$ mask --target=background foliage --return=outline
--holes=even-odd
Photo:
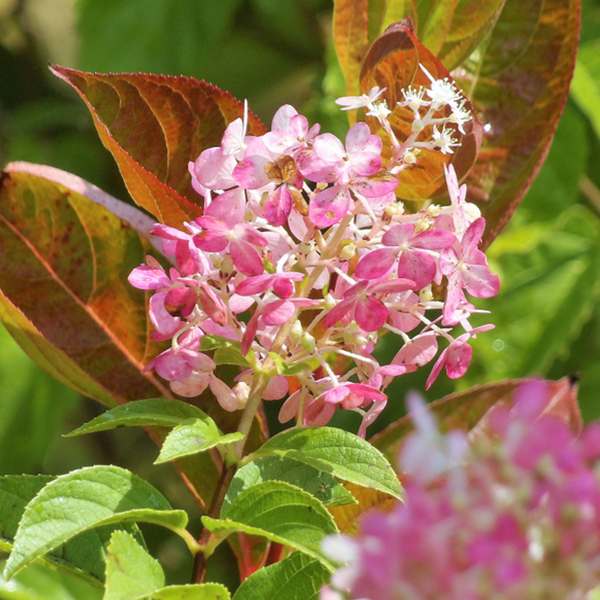
[[[80,175],[121,199],[128,198],[113,160],[100,143],[86,108],[70,89],[47,72],[47,60],[87,71],[185,74],[209,81],[241,98],[248,98],[252,110],[267,123],[279,105],[289,102],[325,129],[343,136],[347,119],[332,102],[345,91],[330,39],[331,0],[223,0],[217,3],[198,0],[104,0],[0,0],[0,164],[19,159],[52,165]],[[600,7],[600,0],[583,0],[581,44],[572,92],[547,161],[509,226],[487,251],[493,268],[502,278],[501,294],[486,303],[497,330],[474,341],[474,360],[466,377],[454,383],[442,376],[427,394],[430,400],[473,385],[511,377],[579,375],[582,411],[587,420],[600,417],[600,335],[600,260]],[[143,432],[130,429],[65,440],[59,436],[95,416],[101,408],[80,398],[34,366],[2,329],[0,333],[0,472],[5,473],[62,473],[89,464],[119,464],[160,485],[174,507],[187,509],[194,524],[197,512],[170,465],[150,466],[158,452]],[[78,598],[82,591],[38,568],[18,577],[20,597],[0,584],[0,598]],[[169,584],[189,579],[188,555],[178,547],[179,542],[151,529],[145,533],[154,553],[168,569]],[[423,391],[426,372],[399,379],[397,388],[390,388],[390,402],[378,429],[404,413],[404,394],[409,386]],[[353,428],[352,415],[339,415],[335,424]],[[381,352],[395,353],[393,339],[386,339]],[[231,582],[226,573],[212,573],[208,579]],[[226,560],[212,560],[212,565],[228,565]]]

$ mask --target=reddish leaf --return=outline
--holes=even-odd
[[[415,36],[409,28],[400,23],[394,23],[373,44],[365,58],[361,74],[361,91],[366,94],[373,86],[386,89],[383,96],[392,112],[389,121],[399,141],[407,139],[412,132],[411,127],[414,117],[411,108],[396,105],[405,99],[401,92],[411,86],[429,88],[431,83],[419,65],[423,65],[435,79],[451,78],[447,70]],[[421,149],[418,163],[413,167],[405,169],[398,176],[400,183],[395,193],[406,200],[422,200],[446,192],[443,165],[452,162],[460,180],[468,171],[475,161],[481,138],[481,125],[475,117],[465,125],[465,135],[461,134],[454,124],[446,127],[454,129],[453,137],[463,144],[454,153],[445,155],[438,151]],[[385,142],[387,135],[374,117],[367,117],[366,121],[374,132],[378,133],[384,140],[384,147],[390,147]],[[423,131],[423,140],[431,135],[432,125]],[[466,107],[473,113],[470,102],[465,97]]]
[[[352,535],[357,532],[359,523],[368,512],[377,511],[390,512],[398,504],[398,500],[382,492],[368,488],[349,483],[345,483],[344,485],[358,501],[358,504],[351,504],[335,507],[328,507],[329,512],[331,513],[341,533]]]
[[[159,221],[176,227],[201,215],[203,210],[196,203],[202,199],[192,188],[188,165],[206,148],[220,145],[222,134],[230,122],[243,115],[243,105],[229,94],[207,83],[190,78],[139,74],[92,74],[54,65],[51,70],[55,75],[70,84],[82,97],[90,110],[102,142],[113,155],[118,164],[128,189],[135,202],[153,214]],[[256,117],[249,115],[249,134],[261,135],[266,129]]]
[[[494,27],[506,0],[457,0],[452,22],[444,38],[443,45],[436,45],[435,49],[432,43],[437,30],[442,28],[444,24],[436,20],[437,27],[429,26],[431,33],[425,37],[423,31],[419,30],[420,39],[432,50],[449,70],[456,68],[471,55],[474,50],[479,46]]]
[[[512,406],[516,390],[526,383],[534,380],[521,379],[519,380],[510,380],[474,387],[462,392],[451,394],[428,405],[430,410],[435,416],[441,431],[459,430],[471,432],[471,436],[487,434],[487,416],[492,406],[503,405]],[[546,381],[547,391],[545,414],[552,414],[564,420],[570,425],[574,432],[579,433],[582,427],[582,421],[577,402],[577,388],[567,377],[557,381]],[[412,420],[408,414],[389,426],[369,441],[382,452],[394,465],[405,436],[413,430]]]
[[[57,379],[109,406],[135,399],[169,395],[162,383],[150,375],[142,375],[141,370],[159,349],[149,341],[149,327],[144,294],[132,288],[126,281],[127,272],[141,262],[150,244],[126,223],[80,194],[41,177],[12,170],[10,165],[3,174],[0,189],[0,279],[2,318],[9,330],[28,353]]]
[[[333,37],[337,55],[346,83],[346,91],[348,95],[360,95],[359,82],[359,76],[364,58],[372,42],[381,31],[380,19],[385,9],[385,0],[336,0],[333,17]]]
[[[529,2],[508,0],[486,47],[482,50],[478,60],[466,64],[466,76],[462,81],[463,89],[470,89],[473,104],[486,125],[486,134],[478,159],[467,180],[471,200],[479,204],[488,226],[483,245],[487,247],[509,220],[541,166],[549,148],[566,100],[574,68],[578,36],[580,7],[579,0],[533,0]]]

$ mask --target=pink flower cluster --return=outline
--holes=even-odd
[[[173,265],[167,273],[153,257],[132,272],[129,279],[136,288],[155,291],[149,304],[155,340],[172,340],[172,346],[148,364],[181,396],[197,396],[209,387],[225,410],[242,409],[252,394],[268,399],[288,397],[279,415],[282,423],[294,418],[305,425],[327,424],[337,407],[357,411],[363,416],[361,435],[386,404],[385,389],[392,379],[434,360],[440,337],[449,343],[433,367],[428,387],[444,367],[452,379],[464,375],[473,352],[467,341],[492,325],[474,328],[468,322],[475,309],[464,294],[487,299],[498,292],[498,278],[489,271],[484,253],[477,248],[486,224],[475,206],[465,201],[466,187],[460,187],[451,165],[445,172],[451,204],[447,206],[430,205],[415,214],[406,214],[395,193],[398,172],[418,165],[418,149],[425,146],[447,153],[452,151],[446,142],[419,139],[420,129],[401,145],[393,136],[385,103],[376,101],[382,92],[374,88],[368,96],[339,99],[346,108],[364,107],[391,132],[393,155],[384,165],[381,139],[362,121],[350,128],[344,142],[312,125],[287,104],[275,114],[270,132],[258,137],[246,135],[246,119],[237,119],[227,127],[220,146],[204,150],[190,166],[194,188],[204,197],[204,215],[180,229],[158,224],[152,229]],[[447,79],[406,95],[418,121],[441,126],[445,136],[462,130],[462,123],[470,118],[461,95]],[[380,365],[372,355],[381,332],[398,334],[405,343],[390,365]],[[227,361],[249,367],[232,389],[215,376],[215,366]],[[433,298],[432,285],[445,284],[445,297]],[[257,389],[252,374],[260,373],[266,384]],[[460,336],[451,335],[457,325],[465,330]],[[410,99],[416,92],[419,102]]]
[[[399,504],[391,514],[372,514],[363,521],[360,538],[334,537],[325,539],[324,548],[334,559],[347,564],[333,574],[331,585],[322,590],[321,600],[359,599],[364,600],[522,600],[530,597],[551,600],[581,600],[600,580],[600,478],[595,468],[600,456],[600,425],[589,425],[577,439],[564,421],[554,416],[540,414],[548,393],[545,381],[525,383],[513,411],[505,407],[492,410],[489,421],[489,436],[478,438],[469,449],[467,439],[458,431],[444,438],[423,405],[412,404],[419,432],[408,439],[401,455],[401,469],[408,471],[405,504]]]

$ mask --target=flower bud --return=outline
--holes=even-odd
[[[232,389],[232,390],[238,402],[237,406],[238,410],[245,408],[248,400],[250,391],[250,386],[246,383],[240,380]]]
[[[324,298],[325,308],[328,311],[332,309],[336,304],[336,301],[335,301],[330,293],[327,293]]]
[[[302,348],[309,353],[313,353],[316,343],[315,339],[310,333],[305,332],[302,336],[301,343]]]
[[[343,246],[343,247],[340,254],[341,256],[344,260],[348,260],[352,259],[356,252],[356,246],[354,243],[350,242]]]
[[[303,327],[301,321],[297,319],[294,323],[291,329],[289,334],[292,344],[296,344],[301,340],[303,332]]]
[[[433,301],[433,295],[431,287],[431,285],[429,285],[425,287],[419,292],[420,301],[423,303],[427,303]]]

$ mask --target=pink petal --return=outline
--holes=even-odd
[[[419,248],[433,250],[441,250],[445,248],[450,247],[457,241],[456,236],[451,232],[440,230],[428,230],[416,235],[411,241],[411,246],[415,248]]]
[[[264,271],[264,266],[261,257],[255,248],[243,240],[232,240],[229,247],[232,260],[236,268],[242,273],[249,276],[254,276],[261,275]]]
[[[191,313],[196,304],[197,296],[197,290],[183,286],[179,286],[170,290],[165,297],[164,300],[165,309],[172,315],[188,317]]]
[[[344,384],[349,388],[352,393],[357,394],[365,398],[373,400],[384,400],[388,397],[383,393],[369,385],[356,383],[348,383]]]
[[[235,289],[236,293],[242,296],[247,296],[264,293],[271,288],[275,276],[271,274],[265,274],[246,279],[238,284]]]
[[[447,374],[450,379],[456,379],[462,377],[466,372],[471,360],[473,351],[471,345],[464,343],[449,351],[445,366]],[[459,340],[464,336],[460,336]]]
[[[206,283],[202,283],[198,290],[198,299],[204,311],[208,316],[211,319],[219,325],[226,326],[229,322],[227,309],[223,301]]]
[[[271,303],[265,306],[262,313],[264,323],[269,326],[276,325],[274,326],[281,325],[289,320],[295,312],[295,307],[292,302],[285,300],[280,300]]]
[[[222,408],[230,413],[238,409],[238,401],[236,396],[229,386],[216,377],[211,375],[209,381],[210,388]]]
[[[206,230],[197,235],[193,239],[195,246],[207,252],[221,252],[227,247],[228,241],[227,236],[223,232],[212,230]]]
[[[342,402],[350,393],[350,389],[344,385],[340,385],[329,390],[320,395],[317,399],[318,400],[320,399],[327,403],[334,404],[338,404]]]
[[[213,217],[223,222],[230,227],[234,227],[237,224],[243,222],[246,206],[246,199],[244,190],[240,187],[236,187],[226,191],[215,198],[212,201],[205,211],[205,215]]]
[[[315,152],[321,160],[331,163],[335,163],[344,159],[346,153],[341,141],[334,135],[330,133],[326,133],[316,137],[313,143],[313,147]]]
[[[196,371],[210,373],[216,368],[214,361],[206,355],[202,353],[180,348],[177,352],[185,361],[188,364]]]
[[[345,316],[351,309],[356,302],[356,297],[352,297],[344,300],[339,303],[334,307],[330,310],[323,320],[323,325],[326,329],[333,326]]]
[[[349,162],[348,166],[352,173],[352,177],[368,177],[374,175],[379,172],[382,166],[382,159],[378,154],[370,152],[360,152],[352,156]],[[371,195],[377,196],[382,195],[387,193],[396,187],[397,183],[397,179],[389,179],[391,180],[371,181],[376,188],[371,190]]]
[[[401,253],[398,263],[398,269],[397,273],[399,278],[412,279],[415,283],[414,290],[420,290],[432,282],[436,273],[436,263],[434,258],[426,253],[416,250]]]
[[[154,369],[162,378],[169,381],[185,379],[191,375],[193,369],[185,360],[183,354],[175,350],[169,349],[157,357],[154,363]]]
[[[402,363],[413,364],[419,367],[423,366],[432,360],[437,352],[438,348],[437,338],[435,334],[431,332],[427,332],[415,338],[403,346],[393,359],[392,363]]]
[[[205,373],[193,372],[186,379],[174,380],[170,382],[170,386],[173,392],[181,396],[190,398],[198,396],[207,388],[209,381],[209,375]]]
[[[476,249],[484,233],[486,223],[484,217],[479,217],[468,227],[463,236],[462,243],[463,252],[467,257],[474,250]]]
[[[141,266],[134,268],[128,277],[128,280],[131,285],[139,289],[152,290],[162,287],[168,287],[171,285],[171,281],[162,268],[153,268],[142,264]]]
[[[309,216],[311,220],[316,226],[321,228],[328,227],[340,221],[348,212],[350,201],[347,190],[340,186],[334,186],[316,194],[310,204],[309,209]]]
[[[293,200],[292,195],[287,186],[288,185],[280,185],[273,193],[268,196],[264,206],[264,217],[273,225],[280,226],[285,224],[293,206]]]
[[[279,423],[285,423],[294,418],[298,414],[301,395],[302,390],[297,390],[285,401],[280,410],[278,417]],[[309,399],[310,397],[306,398]]]
[[[237,164],[233,155],[225,155],[220,148],[210,148],[202,152],[194,164],[194,173],[199,183],[207,188],[223,190],[236,185],[232,175],[233,171]]]
[[[234,168],[233,172],[233,176],[235,183],[245,189],[256,189],[264,187],[271,182],[265,171],[265,167],[270,161],[267,157],[255,155],[247,157]]]
[[[380,282],[373,285],[369,288],[369,292],[374,293],[400,293],[406,291],[415,289],[415,284],[414,280],[402,278],[403,279],[393,279]]]
[[[289,298],[293,294],[294,290],[293,280],[299,281],[300,279],[294,278],[288,277],[290,278],[277,278],[274,280],[273,287],[274,292],[278,294],[281,298]],[[303,280],[304,277],[300,272],[296,275],[301,275]]]
[[[256,335],[258,329],[258,325],[260,316],[260,310],[256,310],[254,314],[251,318],[246,327],[246,329],[243,335],[241,345],[241,351],[244,356],[248,353],[250,349]]]
[[[359,122],[352,126],[347,132],[345,140],[345,145],[348,153],[356,153],[361,151],[367,143],[371,135],[369,126],[363,122]]]
[[[292,118],[298,114],[296,110],[293,106],[287,104],[280,107],[276,112],[273,117],[271,127],[271,131],[274,132],[278,130],[288,131],[290,122]]]
[[[151,297],[149,304],[149,316],[153,325],[161,334],[169,336],[169,337],[175,334],[181,326],[181,321],[179,317],[173,317],[166,309],[164,304],[167,292],[158,292]]]
[[[369,252],[361,257],[356,267],[355,276],[361,279],[378,279],[388,274],[391,270],[396,260],[398,253],[396,248],[380,248]]]
[[[367,298],[366,300],[357,302],[354,313],[354,317],[358,325],[365,331],[370,332],[379,330],[386,322],[388,314],[388,310],[381,301],[373,298]]]
[[[237,225],[233,230],[235,235],[239,238],[244,240],[244,241],[254,245],[264,247],[269,245],[269,241],[264,235],[257,231],[252,227],[248,225]]]
[[[395,195],[390,194],[395,190],[399,182],[396,178],[378,180],[374,178],[370,178],[365,176],[354,180],[352,187],[368,199],[374,199],[371,203],[374,207],[379,206],[387,206],[395,199]],[[373,175],[378,172],[381,167],[381,162],[379,159],[379,167],[374,171],[368,174]]]
[[[387,246],[400,246],[406,244],[413,234],[415,226],[409,223],[401,223],[403,224],[396,225],[389,229],[382,237],[382,243]]]
[[[289,389],[289,385],[287,379],[281,375],[277,375],[270,379],[267,385],[263,394],[263,400],[278,400],[282,398],[287,394]]]

